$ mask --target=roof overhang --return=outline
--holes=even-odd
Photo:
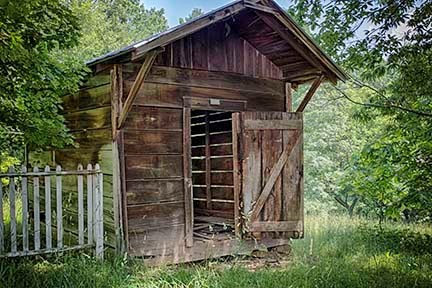
[[[116,63],[126,61],[139,61],[150,51],[167,45],[220,21],[225,21],[235,29],[241,37],[248,41],[278,66],[283,71],[284,77],[287,81],[301,83],[310,81],[319,76],[323,75],[334,84],[339,80],[345,81],[349,76],[336,64],[332,60],[294,20],[276,3],[272,0],[247,0],[243,1],[236,1],[198,17],[184,24],[177,26],[121,49],[91,60],[85,64],[92,66],[101,63]]]

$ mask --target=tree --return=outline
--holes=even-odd
[[[203,9],[198,8],[194,8],[191,13],[187,16],[183,18],[179,18],[179,24],[183,24],[203,14],[204,14],[202,10]]]
[[[0,1],[0,114],[0,151],[13,155],[19,154],[24,143],[32,147],[55,146],[61,146],[71,141],[64,124],[63,117],[59,115],[60,104],[59,95],[76,90],[78,82],[84,75],[81,65],[53,57],[50,53],[57,49],[68,49],[77,43],[79,35],[79,29],[78,18],[62,0],[16,0],[16,1]]]
[[[155,8],[147,9],[137,0],[72,0],[70,6],[78,17],[81,24],[82,34],[77,45],[68,51],[67,56],[76,58],[79,61],[86,61],[103,54],[123,47],[165,30],[168,28],[167,21],[164,15],[164,10]]]
[[[354,104],[347,101],[329,85],[325,84],[311,101],[305,113],[305,143],[304,147],[305,161],[305,196],[308,203],[305,207],[310,211],[315,210],[320,213],[324,211],[345,211],[352,217],[359,203],[360,197],[356,192],[354,187],[346,181],[352,162],[352,155],[360,152],[362,148],[373,136],[373,131],[355,119],[358,107]],[[302,88],[296,94],[304,95],[306,88]],[[296,98],[301,101],[301,96]],[[363,90],[363,94],[368,92]]]
[[[365,145],[354,157],[352,177],[348,182],[353,184],[364,200],[378,207],[378,214],[395,218],[408,214],[414,220],[432,219],[431,198],[428,194],[432,189],[431,149],[432,135],[432,95],[431,89],[432,65],[432,1],[368,1],[346,0],[326,2],[307,0],[296,0],[290,10],[302,24],[311,27],[311,32],[320,44],[347,69],[354,74],[353,87],[369,89],[368,98],[359,97],[355,91],[348,91],[342,87],[336,88],[341,95],[350,102],[363,106],[362,116],[364,125],[378,124],[381,130],[372,142]],[[379,123],[375,121],[376,116],[385,120]]]

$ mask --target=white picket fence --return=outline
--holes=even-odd
[[[88,248],[94,248],[96,257],[103,260],[103,175],[98,163],[93,167],[89,164],[85,171],[80,164],[76,171],[62,171],[61,167],[57,166],[54,172],[48,165],[42,172],[36,166],[31,173],[24,167],[18,172],[11,166],[8,173],[0,174],[0,258],[44,254]],[[76,180],[77,210],[77,239],[75,244],[64,245],[63,239],[64,235],[63,218],[64,211],[62,186],[63,177],[75,176]],[[7,240],[5,221],[7,215],[10,238],[7,251],[5,244]],[[17,231],[17,216],[21,216],[21,231]],[[20,202],[21,215],[17,215],[17,201]],[[56,231],[55,247],[53,247],[53,227]],[[9,201],[9,212],[4,205],[4,199]],[[40,203],[42,193],[44,193],[44,203]],[[84,196],[86,192],[86,197],[86,207],[84,207]],[[42,244],[41,234],[44,234],[45,240]],[[55,195],[55,211],[52,201]],[[86,226],[84,222],[85,213],[87,217]],[[41,232],[41,226],[45,226],[45,230]],[[29,199],[30,189],[33,197]],[[18,245],[17,236],[21,241]],[[45,191],[40,191],[42,187]],[[83,188],[86,183],[86,189]]]

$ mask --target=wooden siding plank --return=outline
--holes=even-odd
[[[111,128],[111,106],[105,106],[103,107],[87,110],[83,110],[76,112],[71,113],[64,115],[65,120],[68,128],[72,131],[76,131],[88,129]]]
[[[158,178],[181,177],[183,176],[183,164],[182,155],[140,155],[130,156],[126,155],[125,163],[126,167],[126,174],[127,180],[140,180],[148,178]]]
[[[165,154],[163,153],[172,154],[182,154],[182,132],[163,131],[163,130],[155,132],[155,131],[135,131],[125,131],[125,150],[128,155],[151,154],[156,153]]]
[[[221,72],[213,72],[209,71],[185,69],[159,66],[153,66],[150,73],[146,79],[146,82],[179,85],[190,87],[208,87],[224,89],[231,89],[235,90],[256,92],[271,93],[280,95],[284,95],[284,81],[273,79],[261,79],[240,75],[235,73]],[[130,80],[134,79],[125,79]]]
[[[161,129],[165,130],[170,129],[182,129],[182,109],[160,108],[142,107],[134,106],[130,112],[124,128],[126,129]]]
[[[184,205],[183,201],[179,202],[174,202],[154,204],[136,205],[128,205],[128,215],[129,233],[138,233],[149,229],[175,225],[181,224],[185,224],[185,214]]]
[[[128,181],[126,184],[127,197],[127,201],[128,205],[132,205],[147,204],[167,202],[182,201],[184,197],[183,198],[183,194],[182,179],[176,179],[172,180],[166,179],[153,179],[150,181]]]

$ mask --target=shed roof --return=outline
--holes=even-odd
[[[224,21],[242,37],[249,42],[278,66],[283,72],[284,79],[295,82],[305,82],[314,78],[318,75],[323,74],[334,83],[338,80],[346,80],[348,76],[313,40],[279,5],[272,0],[238,0],[195,18],[183,24],[179,25],[123,48],[90,60],[86,64],[90,66],[100,63],[123,61],[136,61],[140,59],[149,51],[166,45],[203,29],[217,22]]]

